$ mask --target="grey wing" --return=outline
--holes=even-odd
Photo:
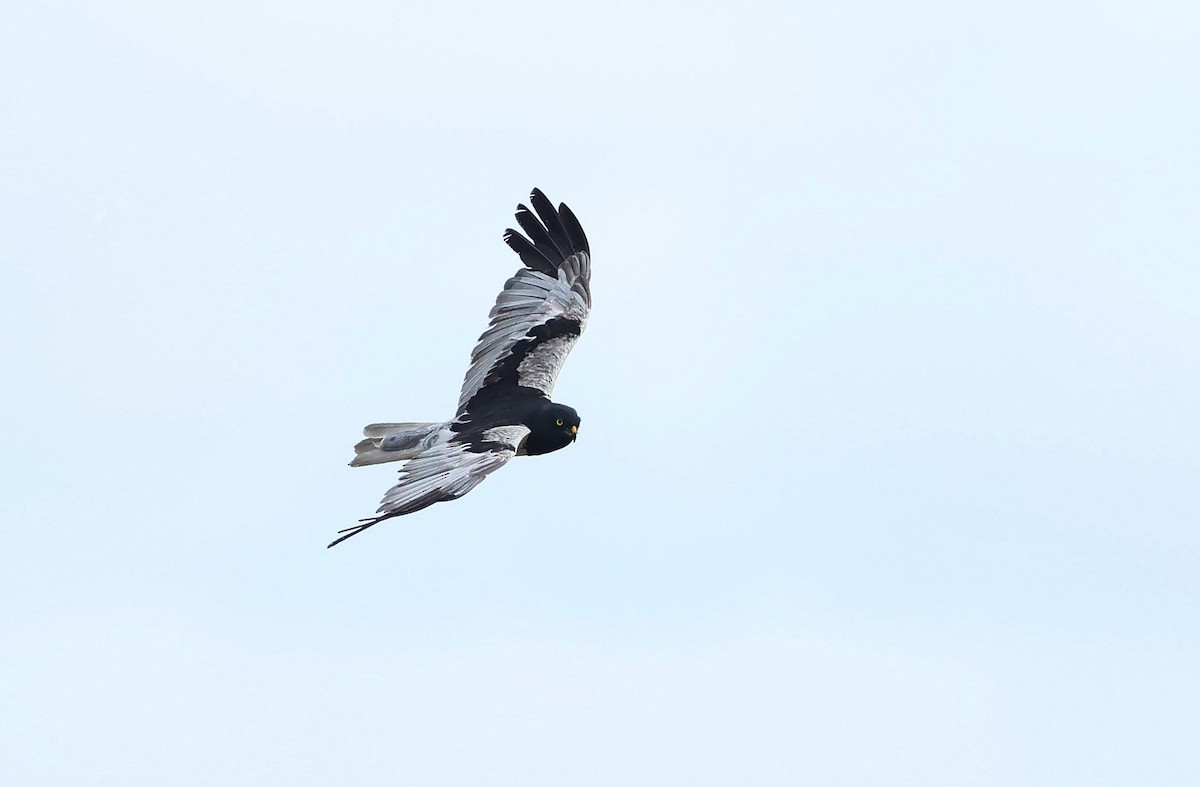
[[[586,325],[591,306],[590,283],[590,252],[584,232],[567,206],[561,204],[557,210],[536,188],[530,198],[537,215],[521,204],[515,216],[528,237],[509,229],[504,238],[526,265],[507,281],[490,313],[490,324],[478,341],[460,393],[459,413],[464,412],[472,399],[490,386],[515,385],[537,389],[549,397],[563,363]]]
[[[418,511],[436,503],[459,498],[473,489],[489,474],[505,464],[516,454],[518,447],[530,431],[526,426],[517,425],[492,428],[477,435],[440,444],[407,461],[401,468],[398,482],[386,492],[374,517],[363,519],[359,525],[339,531],[340,537],[331,543],[330,547],[384,520]]]

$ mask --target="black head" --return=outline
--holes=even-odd
[[[531,455],[548,453],[565,447],[576,440],[581,419],[573,408],[555,403],[548,402],[532,413],[526,424],[531,429],[531,433],[526,439],[524,445],[524,453]]]

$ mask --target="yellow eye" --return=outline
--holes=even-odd
[[[555,422],[557,426],[562,426],[564,425],[564,421],[562,418],[558,418]]]

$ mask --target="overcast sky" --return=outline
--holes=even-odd
[[[16,785],[950,785],[1192,785],[1200,783],[1200,143],[1200,13],[1186,3],[478,3],[274,2],[96,3],[46,1],[8,9],[0,34],[0,479],[0,640],[0,782]],[[334,532],[373,512],[396,467],[346,467],[364,423],[451,417],[470,350],[498,290],[519,263],[500,238],[533,185],[575,210],[594,249],[594,314],[554,393],[583,417],[579,442],[557,454],[516,460],[463,499],[386,523],[327,552]]]

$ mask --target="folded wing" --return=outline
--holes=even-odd
[[[519,204],[515,218],[528,237],[510,228],[503,237],[525,264],[505,285],[489,315],[490,325],[477,342],[461,391],[458,414],[467,412],[473,399],[490,396],[505,387],[520,386],[537,389],[549,397],[565,359],[585,327],[590,308],[590,249],[579,222],[564,203],[556,210],[540,190],[534,189],[529,200],[535,212]]]

